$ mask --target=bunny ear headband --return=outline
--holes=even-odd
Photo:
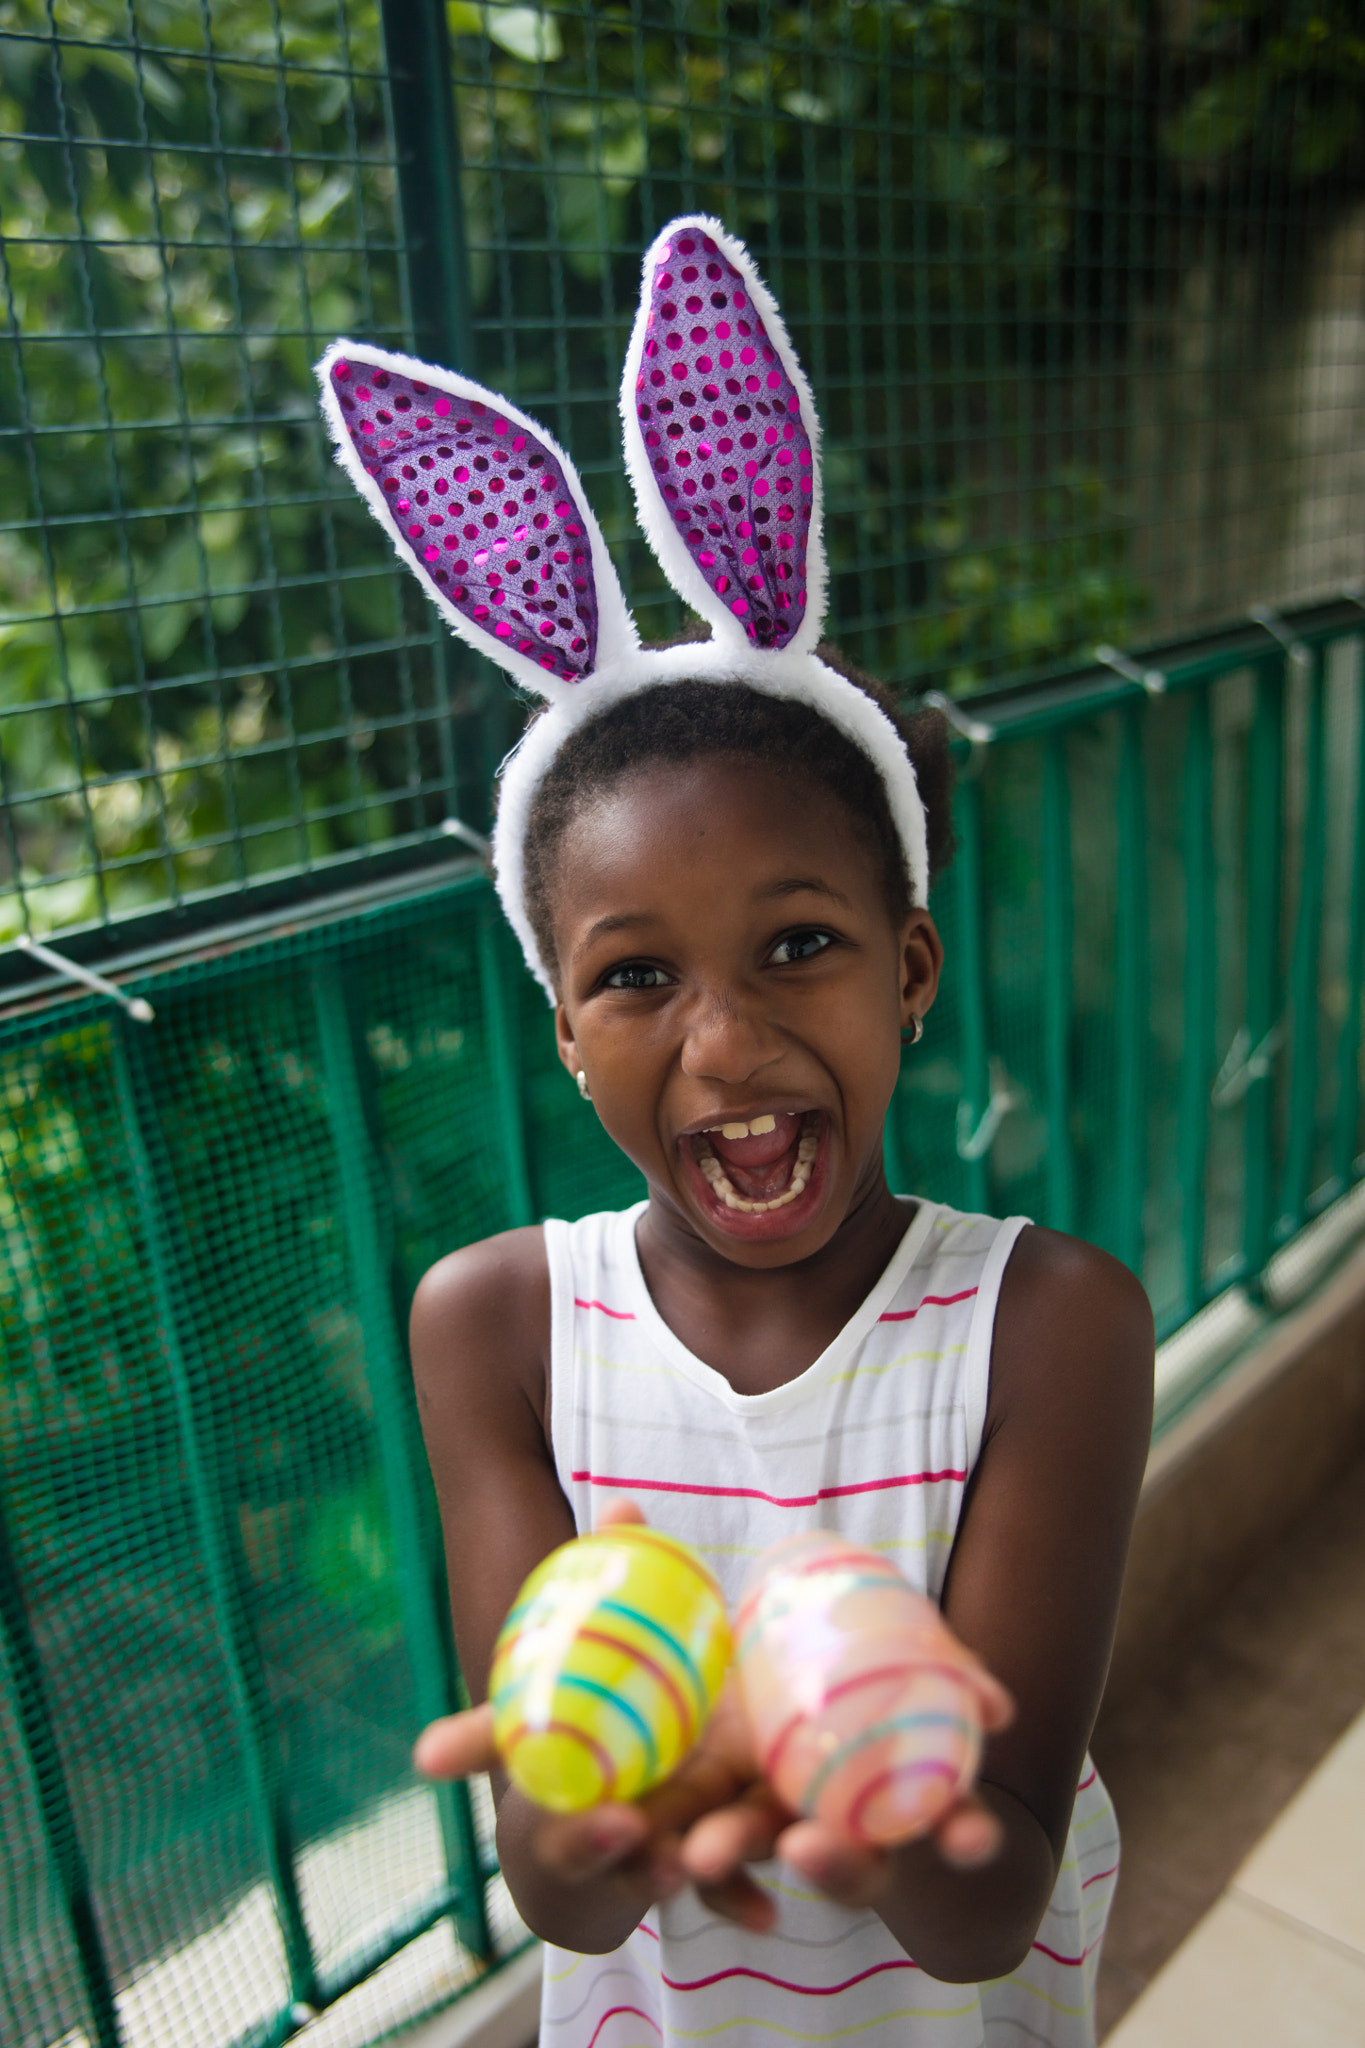
[[[641,301],[625,363],[621,396],[626,460],[644,533],[675,591],[713,627],[711,641],[645,650],[572,461],[534,420],[474,381],[368,345],[339,340],[318,363],[323,411],[340,460],[409,568],[459,636],[549,703],[504,765],[493,845],[498,892],[530,966],[553,1000],[553,982],[525,913],[524,840],[535,792],[559,748],[575,728],[621,697],[682,679],[734,682],[807,704],[842,731],[880,770],[903,850],[912,903],[928,900],[924,811],[902,739],[877,704],[815,656],[826,604],[818,421],[810,391],[774,303],[743,247],[713,219],[686,216],[665,228],[645,256]]]

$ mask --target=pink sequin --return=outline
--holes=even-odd
[[[551,450],[486,402],[456,400],[398,372],[374,370],[371,382],[394,412],[413,416],[414,431],[402,429],[405,444],[397,468],[383,451],[395,444],[379,440],[377,464],[366,455],[366,465],[401,515],[423,507],[424,517],[395,530],[414,563],[470,621],[569,681],[582,679],[594,666],[598,623],[595,582],[565,475]],[[521,496],[533,503],[537,482],[555,511],[535,513],[532,522],[541,540],[575,566],[572,592],[565,584],[550,600],[534,596],[535,583],[514,600],[547,616],[520,622],[538,638],[519,637],[515,627],[492,614],[512,603],[498,559],[513,542],[519,546],[529,538],[529,525],[502,532],[503,511],[483,506],[511,509],[527,469],[534,473]],[[339,387],[354,379],[354,364],[333,365],[333,388],[347,409],[347,431],[358,445],[361,433],[375,434],[372,422],[353,419],[354,399]],[[452,554],[462,545],[455,531],[425,539],[427,527],[443,527],[448,519],[465,522],[459,531],[468,542],[487,536],[470,558],[442,565],[441,548]],[[421,488],[401,495],[404,479],[415,483],[421,471]],[[414,400],[430,403],[430,415],[414,411]],[[508,574],[520,566],[508,561]]]

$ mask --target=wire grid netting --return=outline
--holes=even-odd
[[[625,1206],[643,1187],[558,1064],[549,1017],[481,877],[466,872],[407,897],[145,978],[157,1020],[144,1027],[83,996],[0,1025],[0,1342],[0,1468],[12,1589],[0,1718],[0,1810],[12,1871],[0,1900],[0,2023],[17,2048],[95,2043],[59,1867],[60,1786],[85,1860],[123,2048],[279,2040],[294,1993],[264,1839],[284,1839],[321,1984],[350,1982],[386,1937],[397,1957],[315,2027],[324,2048],[368,2041],[474,1979],[447,1921],[405,1940],[445,1881],[439,1818],[406,1763],[412,1735],[434,1705],[404,1577],[445,1632],[438,1530],[402,1362],[400,1333],[415,1280],[452,1246],[540,1216]],[[993,1143],[972,1157],[980,1117],[966,1008],[969,903],[951,869],[934,896],[949,967],[922,1044],[907,1052],[887,1138],[897,1184],[951,1203],[1058,1222],[1132,1259],[1168,1326],[1229,1280],[1247,1245],[1254,1088],[1229,1085],[1249,1007],[1247,937],[1261,916],[1248,871],[1259,832],[1251,758],[1269,701],[1283,765],[1284,831],[1271,908],[1281,1052],[1273,1064],[1266,1166],[1274,1196],[1263,1256],[1355,1177],[1364,1152],[1358,960],[1365,759],[1359,633],[1345,633],[1313,664],[1285,663],[1267,698],[1244,665],[1183,693],[1077,715],[1041,737],[996,738],[971,783],[989,886],[980,896],[990,1093],[1009,1097]],[[1124,904],[1136,884],[1151,906],[1140,1010],[1141,1144],[1120,1160]],[[1066,1175],[1059,1188],[1047,1039],[1050,871],[1070,897]],[[1206,923],[1192,913],[1189,794],[1203,720],[1212,739]],[[1194,1215],[1187,1175],[1192,970],[1209,947],[1212,999],[1196,1074],[1201,1145]],[[1127,745],[1147,818],[1135,877],[1121,821]],[[254,1742],[280,1804],[267,1814],[244,1766]],[[1306,930],[1317,954],[1305,1007],[1290,997]],[[518,1934],[495,1879],[493,1915],[502,1952]],[[1064,787],[1056,845],[1046,839],[1050,775]],[[1341,1129],[1342,1059],[1356,1076],[1351,1129]],[[405,1557],[394,1495],[420,1503]],[[245,1734],[233,1676],[255,1691],[256,1720]]]
[[[1191,7],[1069,0],[910,4],[494,6],[415,0],[401,13],[446,24],[459,129],[458,158],[393,130],[375,0],[14,0],[0,37],[0,150],[8,340],[0,349],[0,758],[5,776],[0,931],[63,929],[427,848],[449,810],[483,824],[489,775],[517,715],[484,663],[450,659],[367,516],[334,479],[314,414],[310,361],[341,330],[409,345],[405,252],[421,243],[416,290],[439,273],[464,364],[545,419],[580,463],[647,630],[672,630],[679,610],[638,538],[620,462],[614,399],[645,242],[678,209],[709,208],[748,240],[788,315],[826,425],[833,628],[852,654],[900,687],[966,691],[1116,644],[1318,592],[1359,577],[1365,434],[1365,43],[1346,0],[1205,0]],[[420,162],[400,230],[397,163],[416,149]],[[463,234],[437,218],[455,190]]]
[[[9,334],[0,339],[0,754],[8,892],[0,901],[0,931],[68,926],[227,889],[279,870],[302,874],[422,839],[445,812],[450,785],[450,704],[428,617],[335,484],[318,429],[310,364],[335,332],[356,328],[400,346],[408,335],[394,161],[377,8],[345,0],[142,0],[16,0],[0,28],[0,275]]]
[[[997,739],[971,767],[981,813],[982,986],[988,1066],[984,1089],[973,1079],[966,1045],[963,903],[950,869],[931,905],[945,945],[945,972],[922,1044],[903,1061],[888,1160],[905,1185],[968,1208],[1025,1215],[1109,1249],[1141,1274],[1162,1333],[1176,1328],[1232,1277],[1248,1277],[1325,1202],[1349,1187],[1365,1149],[1359,1093],[1349,1130],[1345,1074],[1361,1075],[1360,967],[1350,924],[1360,889],[1361,807],[1365,802],[1360,638],[1349,634],[1329,645],[1319,670],[1288,664],[1274,726],[1282,752],[1283,836],[1267,902],[1249,892],[1249,852],[1266,829],[1250,782],[1257,709],[1255,672],[1237,665],[1199,688],[1066,720],[1047,736]],[[1266,1069],[1248,1066],[1248,940],[1259,923],[1269,925],[1273,1003]],[[1137,1014],[1138,1143],[1125,1161],[1117,1135],[1123,1119],[1120,1040],[1129,1003]],[[1121,823],[1124,719],[1135,719],[1141,828],[1136,854]],[[1048,1049],[1049,977],[1060,972],[1064,989],[1062,1131],[1052,1122],[1057,1082]],[[1264,1242],[1247,1258],[1249,1161],[1262,1152],[1269,1204]],[[1210,861],[1202,924],[1191,847],[1191,802],[1204,809]],[[1144,934],[1135,990],[1124,984],[1122,925],[1135,909]],[[1047,784],[1051,749],[1063,782],[1061,844],[1049,855]],[[976,1177],[964,1155],[993,1100],[1005,1109]],[[1265,1140],[1252,1127],[1254,1077],[1264,1071],[1271,1097]],[[1198,721],[1209,731],[1207,788],[1194,781]],[[1208,984],[1207,1014],[1192,1015],[1199,955]],[[1070,900],[1066,939],[1056,938],[1055,896]]]
[[[0,1344],[0,1464],[11,1586],[24,1610],[0,1687],[0,1811],[9,1863],[0,1898],[0,2034],[14,2048],[97,2040],[53,1862],[53,1772],[64,1778],[125,2048],[280,2039],[293,1994],[265,1843],[273,1825],[290,1845],[307,1938],[325,1989],[440,1896],[447,1876],[432,1794],[415,1781],[407,1758],[424,1713],[403,1579],[417,1577],[444,1630],[438,1527],[405,1376],[383,1383],[415,1279],[450,1246],[525,1219],[514,1206],[487,1023],[489,974],[508,973],[513,1031],[525,1011],[524,1090],[536,1118],[530,1192],[538,1213],[629,1201],[639,1185],[557,1065],[541,995],[519,967],[487,888],[422,899],[155,978],[156,1026],[140,1027],[85,999],[6,1026],[0,1039]],[[369,2040],[475,1978],[444,1923],[367,2001],[363,2024],[348,2031],[344,1999],[321,2043]],[[422,1555],[399,1555],[384,1428],[398,1445],[399,1490],[421,1499]],[[254,1741],[279,1811],[265,1813],[246,1765]],[[510,1908],[493,1900],[494,1933],[503,1952],[518,1938]],[[353,1210],[356,1176],[371,1188],[370,1243]],[[255,1734],[245,1733],[237,1685],[254,1693]],[[47,1716],[53,1745],[45,1783],[40,1724]],[[366,1281],[367,1259],[384,1274],[380,1300]],[[227,1591],[215,1576],[215,1543],[227,1556]]]
[[[609,9],[556,4],[476,34],[474,8],[451,8],[477,373],[549,423],[593,479],[606,529],[629,562],[647,625],[670,626],[674,610],[636,532],[617,454],[615,397],[645,243],[677,211],[708,210],[747,240],[787,316],[825,424],[834,627],[849,653],[898,685],[968,690],[1132,637],[1238,613],[1256,599],[1285,601],[1359,575],[1365,368],[1362,116],[1365,44],[1347,9],[1244,0],[1216,8],[996,0],[957,5],[635,3]]]

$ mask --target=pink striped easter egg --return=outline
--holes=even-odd
[[[736,1623],[737,1669],[759,1759],[771,1786],[788,1805],[872,1844],[893,1845],[925,1833],[973,1781],[983,1739],[977,1695],[968,1680],[966,1655],[944,1623],[936,1604],[916,1592],[886,1559],[831,1533],[814,1531],[784,1540],[766,1553],[749,1579]]]

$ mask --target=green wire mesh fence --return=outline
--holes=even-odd
[[[9,330],[0,347],[0,758],[4,772],[0,931],[74,929],[287,889],[436,856],[444,816],[485,824],[490,771],[515,729],[515,706],[475,660],[453,656],[332,470],[315,417],[309,364],[338,331],[358,331],[469,367],[545,418],[579,461],[648,628],[672,630],[677,609],[636,535],[619,457],[613,402],[645,242],[676,209],[712,209],[749,240],[788,314],[827,426],[833,626],[853,655],[900,686],[965,692],[1118,644],[1324,593],[1360,575],[1365,354],[1365,39],[1346,0],[1208,0],[1189,8],[1127,0],[820,0],[800,8],[719,0],[621,0],[609,7],[387,0],[13,0],[0,27],[0,283]]]
[[[148,1025],[98,997],[37,998],[0,1027],[0,1812],[10,1865],[0,1896],[0,2032],[18,2048],[267,2048],[308,2021],[320,2048],[355,2048],[467,1986],[516,1947],[519,1929],[493,1873],[486,1821],[457,1789],[421,1789],[406,1761],[420,1723],[456,1702],[439,1540],[400,1338],[416,1278],[451,1245],[539,1218],[625,1205],[641,1185],[559,1067],[542,994],[526,974],[483,873],[467,862],[286,934],[230,940],[125,983],[155,1005]],[[907,1053],[886,1139],[892,1180],[972,1209],[1029,1214],[1105,1245],[1143,1274],[1165,1332],[1238,1283],[1258,1290],[1306,1223],[1356,1184],[1365,1166],[1361,1092],[1365,966],[1365,611],[1341,603],[1167,650],[1144,684],[1110,671],[977,701],[959,808],[960,854],[934,899],[949,967],[922,1044]]]

